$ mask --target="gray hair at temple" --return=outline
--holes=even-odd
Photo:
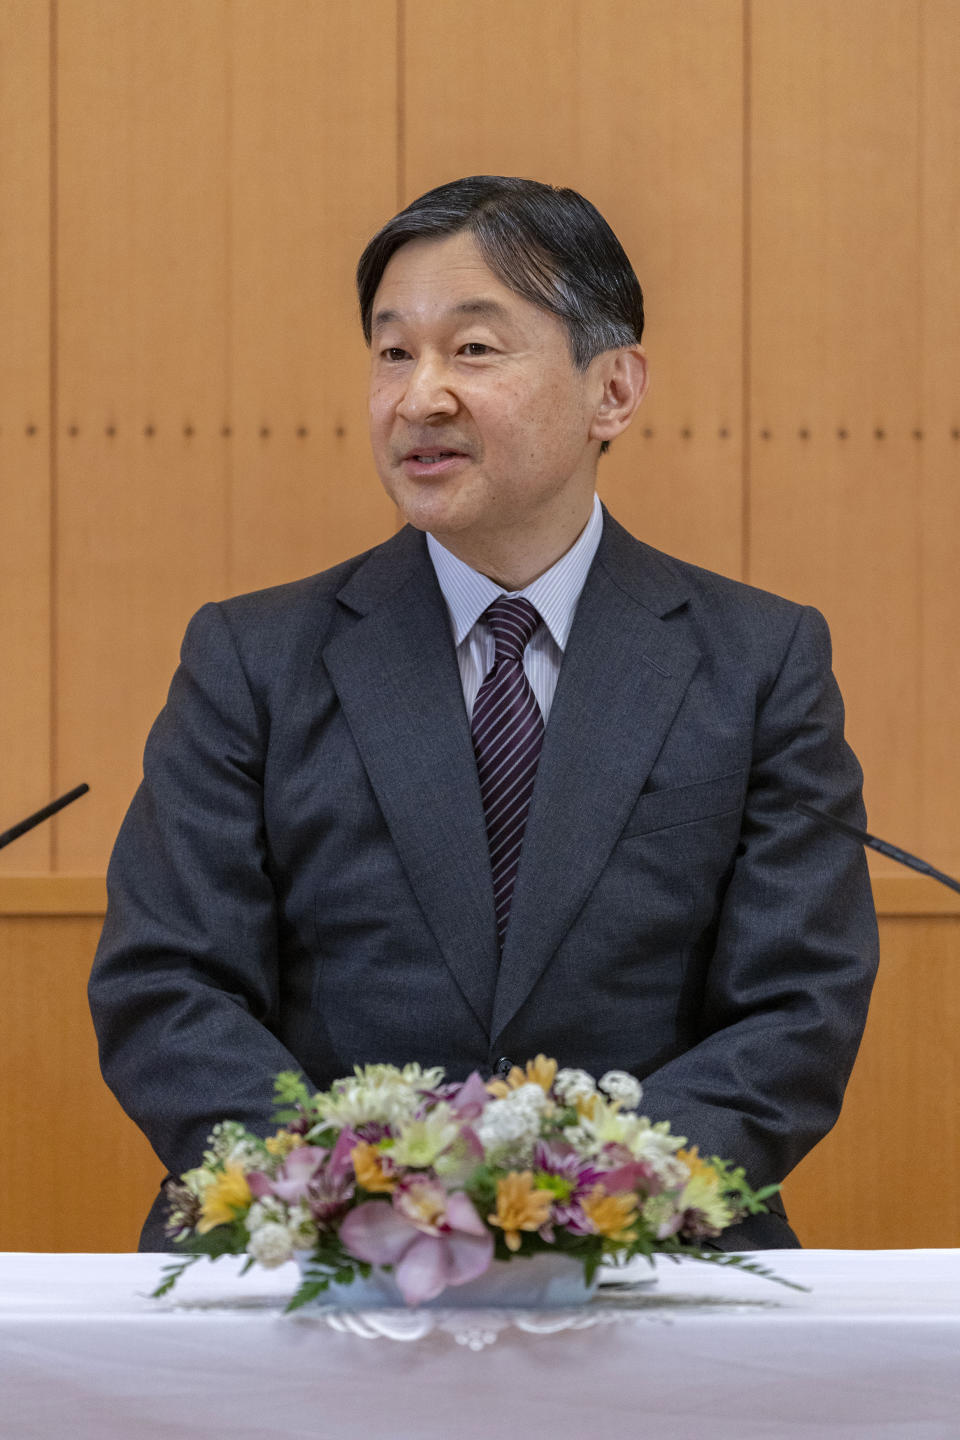
[[[600,352],[639,343],[643,333],[644,315],[642,290],[624,249],[599,211],[576,191],[521,178],[480,175],[448,182],[422,195],[383,226],[365,248],[357,267],[357,284],[363,332],[369,346],[374,297],[391,256],[402,246],[413,239],[440,239],[470,230],[486,264],[505,285],[532,303],[555,314],[566,326],[574,366],[583,371]]]

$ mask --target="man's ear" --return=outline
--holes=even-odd
[[[607,442],[612,441],[628,427],[647,390],[649,381],[646,355],[642,347],[638,344],[602,353],[590,363],[598,367],[597,379],[601,385],[600,397],[589,429],[589,438]]]

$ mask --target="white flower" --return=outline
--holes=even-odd
[[[563,1102],[568,1105],[574,1105],[579,1100],[584,1100],[597,1093],[594,1079],[585,1071],[578,1069],[561,1069],[557,1074],[554,1081],[554,1090]]]
[[[288,1212],[285,1203],[277,1197],[268,1195],[254,1202],[249,1210],[245,1220],[246,1227],[251,1234],[266,1224],[278,1224],[283,1225],[287,1222]]]
[[[598,1086],[613,1100],[619,1100],[624,1109],[635,1110],[639,1105],[642,1094],[642,1088],[634,1076],[621,1070],[610,1070],[601,1077]]]
[[[526,1163],[532,1156],[534,1142],[539,1137],[541,1113],[546,1097],[539,1085],[529,1084],[518,1088],[502,1099],[492,1100],[484,1109],[473,1128],[487,1155],[494,1154],[503,1162]]]
[[[505,1099],[506,1103],[512,1104],[515,1108],[538,1115],[543,1111],[547,1104],[548,1096],[539,1084],[532,1082],[528,1082],[512,1090]]]
[[[248,1252],[255,1260],[266,1268],[273,1268],[283,1264],[292,1257],[294,1247],[292,1235],[286,1226],[273,1222],[267,1222],[252,1233],[248,1243]]]
[[[316,1246],[318,1238],[318,1230],[308,1206],[305,1202],[301,1201],[290,1207],[288,1227],[294,1250],[311,1251]]]
[[[399,1133],[389,1151],[390,1159],[397,1165],[424,1168],[434,1165],[438,1157],[454,1142],[460,1131],[460,1126],[448,1104],[440,1101],[432,1111],[420,1119],[406,1121],[400,1126]]]
[[[331,1090],[316,1096],[316,1110],[322,1119],[342,1127],[376,1123],[398,1126],[412,1118],[423,1103],[422,1092],[435,1089],[442,1081],[444,1072],[441,1067],[422,1068],[419,1064],[410,1064],[400,1070],[393,1066],[378,1064],[355,1068],[355,1075],[335,1083]]]
[[[229,1120],[216,1123],[208,1139],[208,1147],[203,1156],[204,1163],[216,1167],[237,1164],[245,1171],[258,1168],[265,1162],[266,1152],[262,1141],[248,1132],[240,1122]]]
[[[650,1164],[665,1186],[670,1187],[683,1184],[688,1174],[687,1167],[676,1158],[675,1152],[686,1144],[685,1137],[672,1135],[669,1130],[669,1122],[659,1122],[653,1126],[645,1117],[628,1117],[635,1122],[625,1143],[636,1159],[645,1161]]]

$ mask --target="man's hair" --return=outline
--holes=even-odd
[[[441,239],[469,230],[490,270],[509,288],[532,303],[555,314],[566,326],[574,366],[583,371],[600,352],[640,342],[644,321],[643,298],[639,282],[619,241],[598,210],[576,191],[521,178],[480,175],[448,182],[422,195],[383,226],[365,248],[357,267],[357,284],[364,337],[370,344],[373,300],[391,256],[413,239]]]

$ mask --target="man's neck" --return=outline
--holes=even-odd
[[[548,570],[570,550],[584,530],[591,513],[588,507],[586,514],[574,516],[549,537],[512,532],[502,535],[482,537],[432,532],[437,541],[464,563],[508,592],[516,592],[524,589]]]

